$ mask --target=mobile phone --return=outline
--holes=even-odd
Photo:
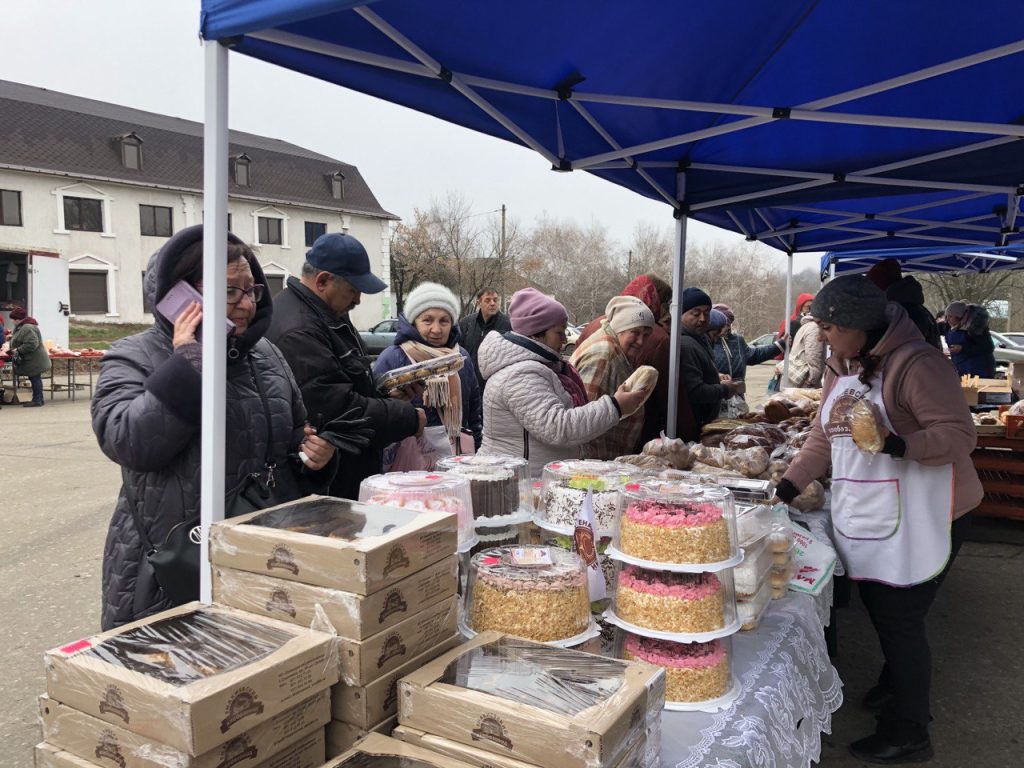
[[[155,307],[160,314],[172,323],[194,302],[203,303],[203,296],[188,282],[181,280],[171,288]],[[225,317],[226,331],[229,335],[235,330],[235,324],[229,319]]]

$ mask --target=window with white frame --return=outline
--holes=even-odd
[[[116,266],[99,258],[87,254],[69,260],[69,300],[71,312],[77,315],[101,314],[110,317],[117,317],[115,285]]]
[[[140,204],[140,234],[147,236],[170,237],[173,232],[171,207]]]
[[[57,226],[54,232],[58,234],[68,234],[73,231],[96,232],[105,237],[114,237],[111,228],[111,205],[113,198],[93,186],[82,182],[57,189],[52,192],[56,199]]]
[[[254,223],[254,230],[256,237],[255,245],[278,245],[285,249],[289,248],[288,222],[289,218],[284,212],[272,206],[267,206],[252,212]]]
[[[269,261],[262,265],[266,286],[272,298],[274,297],[284,289],[289,273],[285,267],[273,261]]]

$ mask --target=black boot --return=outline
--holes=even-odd
[[[914,722],[903,720],[892,723],[880,720],[875,734],[852,743],[849,748],[850,753],[858,759],[875,764],[890,765],[925,762],[931,760],[934,755],[926,727]]]

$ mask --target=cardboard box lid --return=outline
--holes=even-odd
[[[202,753],[332,685],[337,680],[336,641],[331,635],[224,607],[191,603],[45,652],[48,696],[99,718],[153,738],[193,755]]]
[[[378,762],[382,768],[399,768],[403,763],[400,758],[413,759],[437,768],[473,768],[470,765],[461,761],[375,733],[370,733],[351,749],[326,763],[322,768],[348,768],[349,765],[362,767],[367,765],[365,758],[360,759],[360,755],[368,755],[399,758],[390,763]],[[379,764],[375,761],[372,765]]]
[[[251,768],[320,730],[330,721],[330,691],[323,690],[295,706],[252,728],[211,751],[194,757],[176,749],[69,707],[44,695],[39,697],[39,712],[45,741],[54,747],[100,764],[130,768],[222,768],[228,760],[234,768]]]
[[[643,663],[616,660],[536,643],[495,632],[487,632],[401,679],[399,714],[403,725],[548,768],[588,768],[614,765],[645,731],[651,716],[658,716],[664,704],[664,669]]]
[[[216,523],[212,526],[210,536],[210,560],[217,565],[276,576],[283,579],[367,594],[389,585],[432,563],[455,554],[458,544],[457,519],[453,513],[425,512],[367,504],[332,497],[310,496],[299,500]]]

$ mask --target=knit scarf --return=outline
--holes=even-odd
[[[561,356],[546,346],[529,338],[513,332],[508,332],[502,335],[505,340],[529,350],[543,358],[544,362],[556,375],[564,389],[570,396],[573,408],[585,405],[589,402],[584,383],[577,370],[570,364],[563,360]]]
[[[436,409],[455,453],[459,454],[460,436],[463,420],[461,382],[458,371],[444,376],[435,376],[426,380],[423,401],[424,407]],[[452,354],[460,354],[458,348],[435,347],[408,339],[400,345],[403,350],[412,362],[418,363]]]

